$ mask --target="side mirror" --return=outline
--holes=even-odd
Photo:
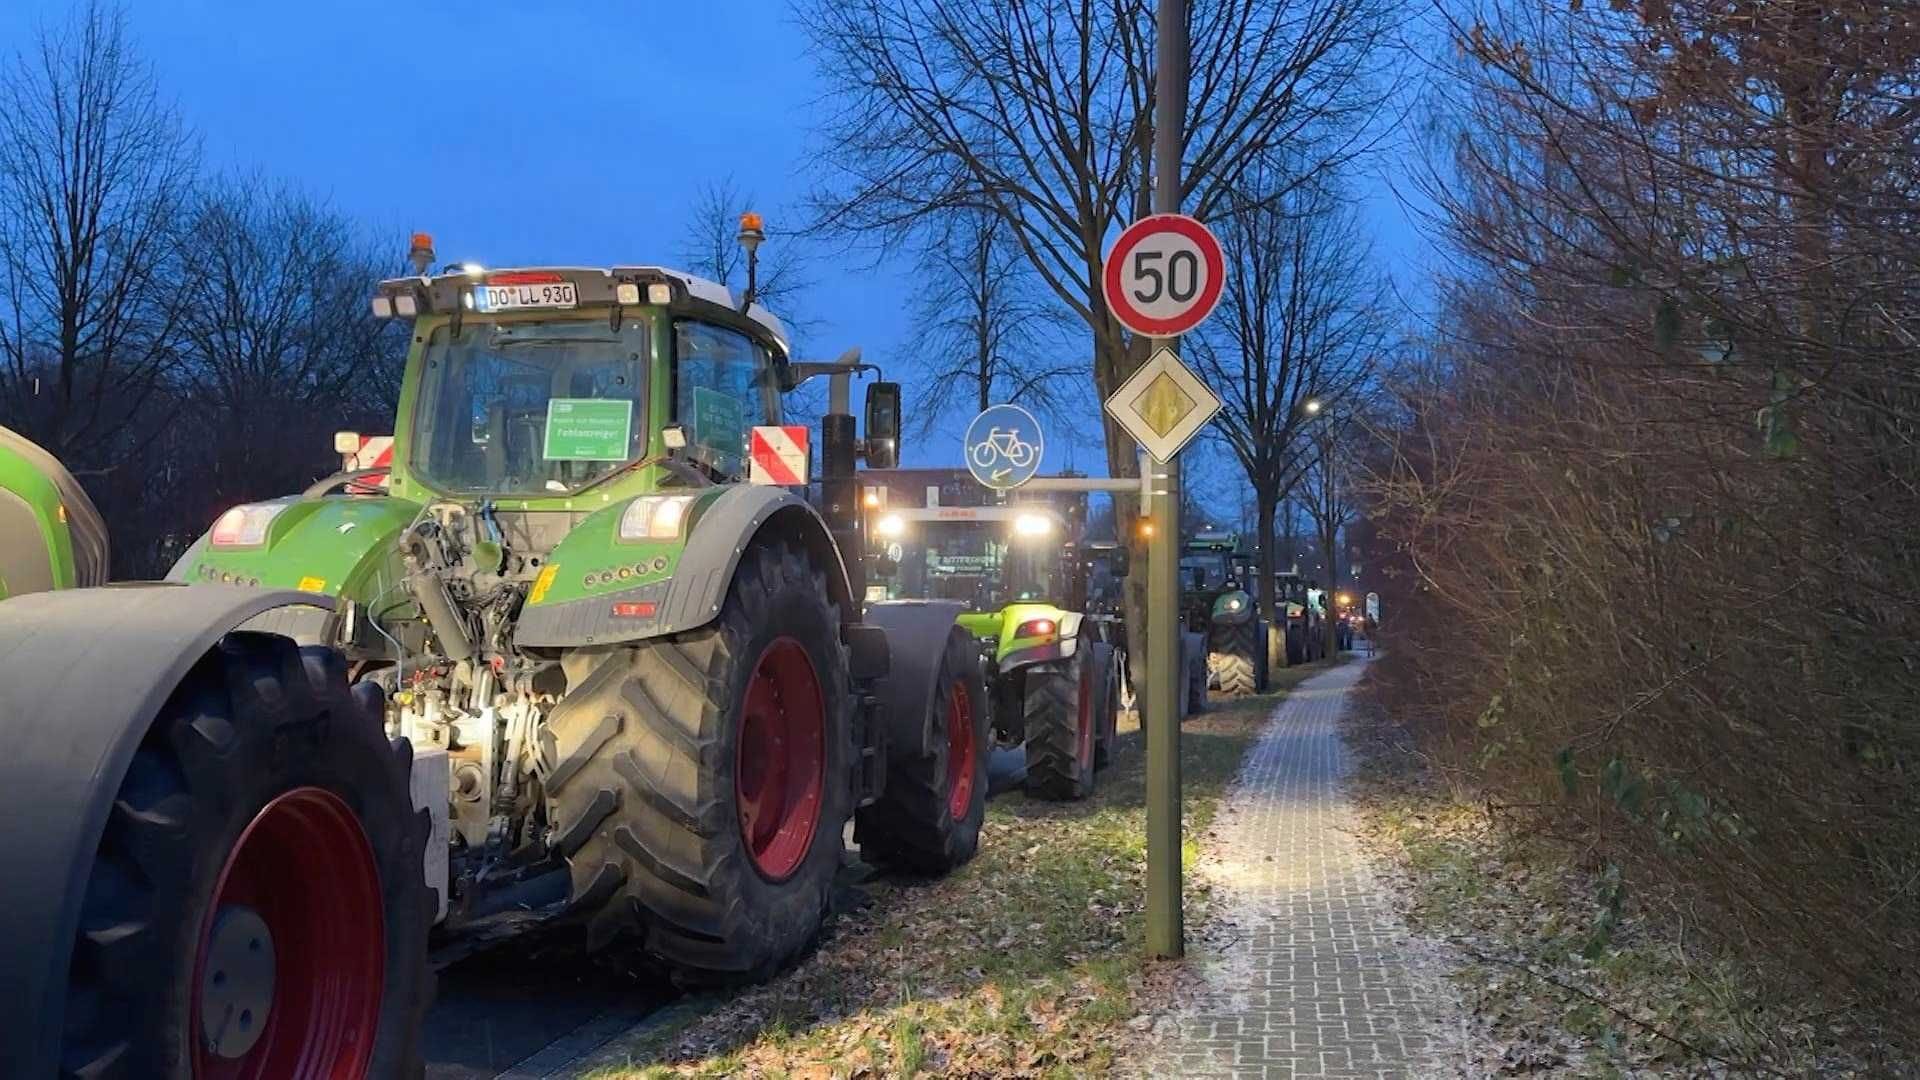
[[[865,406],[865,461],[870,468],[890,470],[898,464],[901,418],[901,389],[897,382],[874,382],[867,387]]]

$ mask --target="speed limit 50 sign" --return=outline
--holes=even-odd
[[[1224,283],[1225,269],[1221,246],[1206,226],[1191,217],[1177,214],[1155,214],[1132,223],[1120,234],[1105,262],[1103,281],[1107,307],[1124,326],[1141,335],[1167,337],[1183,334],[1203,321],[1218,303]]]

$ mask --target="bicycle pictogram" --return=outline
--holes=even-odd
[[[996,427],[990,430],[984,440],[974,445],[971,450],[973,461],[982,469],[992,469],[1003,464],[1014,469],[1021,469],[1032,463],[1038,454],[1038,447],[1020,439],[1019,429],[1002,430]]]
[[[1044,441],[1038,421],[1020,406],[1002,404],[991,406],[976,417],[969,426],[964,441],[964,455],[970,471],[979,483],[997,490],[1006,490],[1023,484],[1036,473],[1044,455]]]

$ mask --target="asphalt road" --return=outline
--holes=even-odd
[[[678,996],[673,987],[600,970],[590,963],[531,960],[512,941],[446,967],[439,974],[438,995],[425,1029],[428,1080],[527,1080],[571,1075],[567,1065],[635,1027]],[[1019,750],[995,751],[989,766],[990,791],[997,795],[1019,783],[1025,767]]]

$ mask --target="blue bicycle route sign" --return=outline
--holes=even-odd
[[[1037,473],[1044,454],[1044,441],[1038,421],[1025,408],[1010,404],[998,404],[985,409],[969,424],[964,441],[966,463],[973,477],[983,485],[996,490],[1008,490],[1024,484]]]

